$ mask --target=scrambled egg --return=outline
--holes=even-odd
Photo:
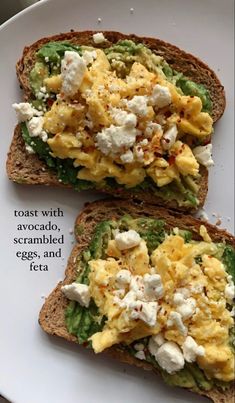
[[[107,321],[102,331],[94,334],[91,339],[94,350],[99,352],[117,343],[123,342],[127,344],[144,337],[161,333],[166,340],[177,342],[181,347],[186,337],[175,324],[169,325],[168,321],[170,313],[175,310],[174,296],[176,292],[183,292],[187,295],[194,298],[196,302],[196,308],[193,315],[183,320],[189,334],[195,341],[205,349],[205,355],[197,357],[197,363],[206,373],[208,377],[228,381],[232,380],[234,376],[234,357],[229,344],[229,330],[233,324],[233,320],[226,308],[226,302],[224,293],[227,282],[227,275],[223,265],[219,260],[211,256],[216,250],[216,245],[206,241],[185,243],[183,238],[178,235],[169,235],[149,257],[146,242],[142,239],[139,245],[128,250],[120,251],[117,247],[115,240],[109,241],[107,251],[108,258],[90,261],[89,290],[101,314],[107,316]],[[117,303],[117,297],[120,293],[115,280],[118,272],[122,269],[130,270],[131,275],[145,276],[143,274],[155,272],[160,275],[165,294],[158,301],[159,306],[156,324],[151,327],[139,319],[131,319],[126,310]],[[196,256],[201,256],[203,261],[199,264],[195,262]],[[128,286],[125,287],[124,295],[128,292]]]
[[[47,140],[53,156],[61,158],[71,158],[75,160],[73,165],[83,167],[79,171],[77,178],[100,182],[107,177],[112,177],[116,179],[117,183],[132,187],[141,183],[148,174],[159,187],[170,183],[175,179],[180,180],[180,175],[197,177],[199,172],[199,166],[189,146],[178,140],[167,153],[162,147],[161,142],[163,131],[156,128],[158,124],[165,130],[173,125],[177,126],[179,139],[185,133],[201,139],[212,132],[212,120],[208,113],[202,112],[202,103],[199,97],[181,95],[174,85],[165,80],[162,75],[158,75],[148,71],[141,63],[136,62],[132,65],[129,75],[123,79],[117,77],[116,72],[111,70],[110,64],[104,52],[100,49],[96,49],[96,59],[85,68],[85,73],[78,91],[70,99],[63,97],[62,89],[62,78],[61,74],[44,79],[44,84],[48,90],[59,95],[49,111],[45,113],[43,128],[54,136]],[[116,124],[115,119],[112,113],[112,108],[116,108],[126,111],[126,102],[136,96],[150,97],[156,83],[170,90],[171,104],[158,110],[149,104],[144,115],[136,115],[137,119],[136,127],[137,131],[135,146],[131,148],[132,162],[121,158],[127,150],[123,148],[119,155],[104,155],[97,147],[95,135],[102,130]],[[148,126],[152,124],[152,129],[148,133]],[[140,144],[146,138],[145,145]]]

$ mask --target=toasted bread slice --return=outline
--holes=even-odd
[[[205,222],[196,219],[188,215],[184,216],[176,212],[171,212],[159,207],[147,205],[143,203],[139,204],[133,203],[131,204],[124,200],[102,200],[97,202],[89,203],[80,214],[77,219],[75,225],[75,232],[77,243],[74,247],[70,256],[65,274],[65,279],[59,283],[46,300],[41,310],[39,317],[39,322],[43,330],[49,334],[59,336],[71,342],[77,342],[77,338],[68,332],[66,327],[64,314],[68,301],[60,289],[63,285],[72,283],[77,278],[77,259],[80,253],[88,246],[96,224],[103,220],[112,219],[119,219],[125,214],[129,214],[133,217],[137,218],[142,216],[160,218],[165,220],[167,230],[177,226],[182,229],[187,229],[193,232],[193,239],[200,239],[198,232],[201,224],[205,225],[213,241],[218,242],[225,241],[235,247],[235,238],[225,231]],[[157,372],[151,365],[135,358],[126,352],[121,351],[118,347],[113,347],[105,351],[110,355],[123,362],[141,367],[145,369]],[[216,389],[206,392],[200,392],[216,403],[232,403],[234,398],[232,385],[226,392]]]
[[[212,117],[215,123],[222,116],[225,106],[225,96],[224,89],[216,75],[207,65],[194,56],[185,52],[177,47],[158,39],[126,35],[116,32],[104,31],[106,41],[98,47],[108,47],[120,40],[127,39],[143,43],[158,55],[163,56],[172,68],[181,72],[190,79],[205,86],[209,90],[213,104]],[[69,187],[71,186],[61,184],[54,173],[36,156],[26,152],[24,142],[21,136],[20,128],[18,125],[15,130],[13,138],[8,155],[7,164],[7,173],[9,178],[15,182],[29,184],[40,184]],[[84,31],[82,32],[71,32],[57,35],[41,39],[33,44],[24,48],[23,55],[16,65],[17,75],[26,101],[32,98],[32,94],[29,81],[29,74],[35,62],[37,50],[46,43],[50,41],[63,41],[68,40],[75,44],[96,46],[93,41],[92,37],[93,31]],[[180,207],[175,200],[167,200],[155,194],[154,190],[148,189],[135,191],[121,187],[98,189],[114,196],[131,199],[137,199],[149,203],[163,205],[167,208],[177,209],[181,211],[194,210],[203,206],[207,194],[208,184],[208,173],[206,168],[201,167],[201,176],[198,181],[199,189],[197,207],[181,205]]]

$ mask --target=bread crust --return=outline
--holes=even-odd
[[[68,301],[62,292],[61,287],[74,281],[77,276],[77,257],[89,244],[96,224],[102,220],[113,219],[118,219],[125,214],[129,214],[135,217],[147,216],[164,219],[166,223],[166,230],[177,226],[182,229],[187,229],[192,231],[194,239],[200,239],[198,232],[201,224],[205,225],[209,234],[214,242],[220,242],[225,241],[235,247],[235,238],[224,230],[216,227],[204,221],[196,219],[188,215],[183,215],[179,212],[167,211],[166,209],[143,203],[131,203],[125,200],[119,200],[108,199],[86,204],[85,208],[78,216],[75,223],[76,244],[71,253],[65,273],[65,279],[59,283],[46,300],[39,314],[39,323],[44,331],[51,335],[55,335],[72,342],[78,342],[75,336],[68,333],[65,322],[64,313]],[[113,347],[105,351],[106,353],[123,362],[143,368],[150,371],[159,372],[149,364],[136,359],[126,352],[122,351],[117,347]],[[222,393],[219,389],[214,389],[208,392],[200,392],[216,403],[233,403],[233,388],[231,384],[231,388]],[[77,226],[83,226],[84,230],[82,234],[78,235]]]

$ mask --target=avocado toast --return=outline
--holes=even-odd
[[[208,397],[215,402],[233,402],[234,356],[234,337],[232,299],[234,295],[234,276],[235,246],[234,237],[223,230],[189,216],[183,216],[179,213],[144,204],[129,203],[123,200],[104,200],[88,204],[76,220],[75,229],[77,244],[73,249],[67,267],[64,281],[60,283],[46,300],[39,317],[39,323],[46,332],[94,349],[96,353],[104,351],[121,361],[136,365],[160,374],[168,384],[183,387]]]
[[[16,128],[7,161],[7,172],[10,179],[18,183],[50,185],[72,187],[77,190],[94,189],[125,198],[132,198],[181,210],[195,210],[204,204],[208,183],[208,167],[213,164],[211,157],[211,144],[212,124],[222,116],[225,106],[224,89],[214,72],[200,60],[172,45],[157,39],[140,37],[113,32],[101,33],[87,31],[66,33],[40,40],[25,49],[22,57],[17,64],[17,75],[24,92],[25,103],[14,104],[20,123]]]

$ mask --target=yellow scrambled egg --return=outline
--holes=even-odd
[[[115,240],[109,241],[107,251],[108,258],[90,261],[89,290],[101,314],[107,316],[107,321],[102,331],[94,334],[91,339],[95,352],[100,352],[113,345],[120,342],[128,344],[136,340],[161,332],[166,340],[176,342],[181,346],[186,338],[175,325],[168,326],[167,322],[170,312],[175,310],[173,299],[176,290],[187,290],[196,302],[196,310],[194,315],[184,321],[189,336],[193,337],[197,344],[203,346],[205,350],[204,356],[197,356],[197,363],[206,373],[208,377],[228,381],[232,380],[234,376],[234,357],[229,344],[229,329],[233,326],[233,321],[227,308],[224,293],[227,282],[226,278],[227,274],[222,263],[211,255],[215,253],[216,247],[213,243],[204,241],[185,243],[183,238],[178,235],[169,235],[149,257],[145,241],[142,239],[139,245],[123,252],[118,249]],[[115,280],[117,274],[122,268],[130,271],[132,275],[138,275],[142,276],[146,273],[151,273],[153,269],[160,275],[164,290],[164,294],[158,302],[159,306],[156,325],[151,327],[139,319],[131,320],[125,309],[116,303],[117,287]],[[194,258],[198,256],[202,256],[202,264],[197,264]],[[127,286],[125,293],[129,292]]]
[[[141,63],[136,62],[132,65],[129,75],[123,79],[117,77],[116,72],[111,70],[110,64],[104,52],[96,48],[96,58],[91,65],[87,67],[78,92],[69,99],[65,99],[60,95],[62,82],[61,75],[53,76],[45,79],[44,84],[49,91],[59,94],[58,99],[44,116],[44,129],[54,135],[47,140],[54,157],[75,159],[74,165],[82,167],[78,174],[78,178],[99,182],[108,177],[113,177],[120,184],[132,187],[141,183],[146,175],[151,177],[156,184],[160,187],[170,183],[175,179],[180,180],[180,174],[185,176],[190,175],[196,178],[199,172],[199,166],[189,146],[183,143],[180,139],[184,133],[200,138],[209,135],[212,130],[212,120],[208,113],[202,112],[202,103],[199,97],[181,95],[174,85],[165,80],[161,74],[157,75],[148,71]],[[130,163],[121,160],[119,155],[107,156],[97,149],[94,135],[103,129],[115,124],[110,108],[117,108],[125,110],[124,100],[130,100],[136,95],[150,96],[156,83],[169,88],[172,100],[171,104],[159,111],[155,111],[153,106],[148,106],[148,113],[144,116],[138,116],[137,127],[140,134],[135,143],[144,139],[144,133],[150,122],[163,124],[166,129],[173,125],[177,126],[179,139],[167,155],[161,157],[164,153],[161,144],[162,133],[155,128],[147,142],[142,148],[143,152],[143,158],[135,159]]]

